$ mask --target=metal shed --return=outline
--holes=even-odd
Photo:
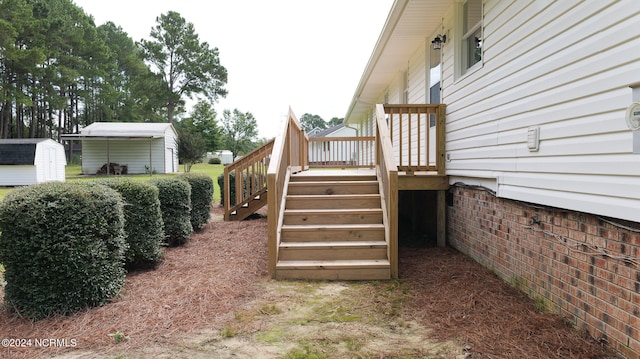
[[[0,186],[12,186],[29,185],[43,182],[54,181],[64,181],[66,161],[63,145],[50,139],[40,138],[35,139],[0,139]]]
[[[125,172],[131,174],[158,173],[172,173],[178,171],[178,163],[176,143],[177,134],[173,126],[168,123],[133,123],[111,122],[96,122],[82,129],[79,134],[63,135],[64,140],[79,140],[82,144],[82,173],[87,174],[94,174],[99,173],[114,174],[114,168],[123,167]]]

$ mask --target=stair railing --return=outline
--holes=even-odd
[[[232,214],[247,204],[257,196],[263,195],[267,188],[267,170],[274,145],[274,140],[272,140],[238,160],[224,167],[224,193],[223,195],[224,217],[225,222],[231,219]],[[233,203],[232,202],[231,188],[234,188]],[[234,181],[230,179],[232,171],[234,174]]]
[[[384,110],[392,144],[395,154],[394,158],[398,165],[399,170],[411,175],[416,171],[434,171],[443,176],[445,172],[445,119],[446,105],[442,104],[384,104]]]
[[[387,123],[386,115],[384,106],[380,104],[376,106],[376,169],[379,180],[382,199],[383,220],[385,229],[385,239],[387,243],[387,253],[390,263],[391,278],[398,278],[398,168],[395,161],[395,157]]]
[[[302,129],[298,120],[290,109],[288,117],[283,126],[282,132],[276,137],[267,173],[268,199],[268,270],[271,277],[275,277],[281,231],[283,222],[286,193],[291,173],[295,173],[309,168],[308,155],[309,139]]]
[[[312,168],[373,168],[375,160],[372,151],[375,141],[375,137],[371,136],[361,136],[357,137],[309,137],[309,166]]]

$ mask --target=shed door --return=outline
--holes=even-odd
[[[168,151],[169,149],[170,155],[171,167],[171,171],[172,173],[177,172],[176,168],[175,167],[174,153],[174,149],[172,148],[167,148]]]
[[[56,164],[56,148],[48,148],[43,152],[45,153],[44,160],[44,181],[51,181],[56,180],[57,169]]]

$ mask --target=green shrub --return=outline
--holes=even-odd
[[[117,191],[122,196],[125,203],[124,211],[125,221],[125,237],[129,246],[125,256],[128,269],[153,268],[162,260],[163,255],[164,233],[162,215],[160,204],[158,188],[151,183],[123,178],[113,178],[99,182]]]
[[[231,184],[230,189],[230,205],[233,206],[236,204],[236,194],[235,177],[235,171],[231,171],[229,174],[229,180]],[[224,206],[225,185],[224,180],[224,172],[219,175],[217,179],[220,190],[221,195],[220,196],[220,206]],[[243,174],[243,188],[245,188],[246,182],[246,175]]]
[[[193,229],[197,231],[203,228],[207,223],[210,217],[211,206],[213,199],[214,186],[212,178],[206,174],[198,173],[184,173],[178,177],[185,180],[191,185],[191,209],[190,218]]]
[[[166,244],[170,246],[180,246],[188,241],[193,230],[190,219],[191,203],[190,197],[191,195],[191,187],[188,182],[175,177],[164,177],[151,180],[152,183],[158,187],[165,234]]]
[[[233,206],[236,204],[236,198],[235,175],[235,171],[231,171],[229,174],[229,180],[231,184],[230,191],[230,205]],[[224,206],[224,172],[217,177],[218,184],[220,188],[221,197],[220,202],[220,206]],[[248,191],[253,184],[248,184],[247,181],[251,178],[245,174],[247,173],[243,173],[243,181],[242,185],[244,196],[248,195]],[[253,183],[257,183],[257,181],[262,174],[255,174]]]
[[[220,158],[214,157],[215,158],[211,158],[208,160],[208,164],[220,164],[222,163]]]
[[[219,174],[217,178],[217,182],[220,189],[220,207],[224,206],[225,189],[224,176],[224,172],[220,174]],[[231,193],[230,194],[230,200],[231,206],[235,205],[235,185],[230,188]],[[233,171],[229,173],[230,182],[234,183],[235,179],[235,172]]]
[[[57,314],[67,314],[89,307],[105,304],[120,291],[125,281],[124,256],[127,246],[124,236],[124,221],[123,200],[117,192],[99,184],[83,182],[53,182],[17,189],[8,194],[0,204],[0,261],[5,265],[5,301],[9,307],[14,309],[27,318],[38,319]]]

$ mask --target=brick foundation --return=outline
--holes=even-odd
[[[526,292],[539,306],[567,317],[580,330],[584,330],[595,338],[605,341],[629,358],[640,358],[640,233],[636,229],[640,228],[640,223],[632,223],[619,220],[608,220],[594,215],[577,212],[538,207],[515,201],[495,197],[492,193],[480,188],[455,186],[450,189],[453,196],[453,204],[447,208],[448,214],[447,228],[449,245],[468,255],[481,264],[493,270],[499,277]]]

